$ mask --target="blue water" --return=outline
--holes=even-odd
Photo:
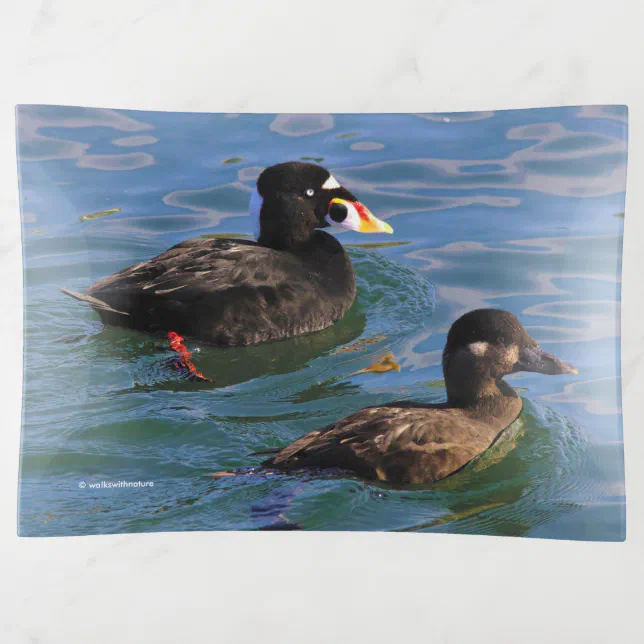
[[[20,462],[19,533],[32,536],[156,531],[285,528],[332,530],[431,531],[596,540],[622,540],[625,536],[625,502],[619,366],[619,310],[627,129],[625,108],[599,106],[433,115],[254,115],[139,112],[63,107],[24,106],[18,109],[19,161],[25,268],[25,345],[24,416]],[[357,268],[358,295],[354,306],[337,325],[321,333],[254,347],[219,350],[189,342],[196,366],[215,383],[196,383],[174,368],[173,356],[161,339],[132,331],[103,327],[95,312],[58,292],[60,286],[81,292],[98,279],[155,255],[181,240],[201,235],[252,232],[245,211],[259,170],[278,161],[315,158],[395,230],[393,237],[339,233]],[[481,306],[500,307],[514,312],[543,347],[578,367],[579,375],[518,374],[508,379],[524,399],[524,415],[497,449],[457,475],[426,489],[399,490],[344,475],[270,475],[253,473],[214,481],[206,473],[258,465],[249,452],[282,444],[362,407],[403,398],[432,402],[444,399],[440,355],[449,325],[463,312]],[[356,374],[389,353],[402,370]],[[102,481],[153,482],[154,486],[109,489],[94,487]]]

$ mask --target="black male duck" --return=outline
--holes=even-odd
[[[447,402],[438,404],[395,403],[363,409],[324,428],[308,433],[262,463],[263,467],[290,470],[306,468],[337,468],[352,471],[366,478],[398,484],[425,484],[437,481],[457,472],[492,445],[505,429],[517,419],[522,409],[521,397],[503,380],[504,375],[524,371],[548,374],[577,374],[574,367],[541,349],[514,315],[503,310],[481,309],[466,313],[451,326],[443,354],[443,368],[447,392]]]
[[[267,168],[260,175],[250,201],[249,213],[255,224],[257,242],[233,239],[193,239],[180,243],[154,258],[123,270],[94,284],[85,295],[62,289],[65,293],[91,305],[106,324],[124,326],[150,332],[175,331],[211,344],[223,346],[241,346],[290,337],[327,328],[343,316],[353,303],[356,290],[354,271],[349,256],[336,238],[320,229],[332,225],[360,232],[393,232],[389,225],[379,220],[323,167],[303,162],[287,162]]]

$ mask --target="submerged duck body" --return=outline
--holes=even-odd
[[[522,370],[554,375],[577,372],[572,366],[541,349],[513,314],[502,310],[482,309],[465,314],[451,326],[443,356],[443,367],[447,391],[447,401],[439,404],[397,403],[363,409],[337,422],[307,434],[262,463],[263,467],[290,470],[306,468],[337,468],[352,471],[365,478],[400,484],[423,484],[432,483],[457,472],[490,447],[508,426],[516,420],[522,409],[522,399],[502,377]]]
[[[89,304],[97,311],[104,323],[154,332],[175,330],[214,345],[241,346],[290,337],[327,328],[341,318],[353,303],[356,291],[355,276],[349,256],[336,238],[319,229],[333,225],[361,232],[393,232],[387,224],[378,220],[347,190],[341,187],[326,169],[312,164],[291,162],[267,168],[260,176],[250,202],[250,215],[256,224],[257,242],[228,239],[192,239],[176,245],[153,259],[125,269],[96,283],[84,295],[63,289],[65,293]]]

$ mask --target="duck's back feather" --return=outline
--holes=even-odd
[[[520,399],[513,399],[503,417],[493,419],[480,409],[476,412],[437,405],[396,404],[363,409],[327,427],[308,433],[285,448],[274,457],[264,462],[264,466],[291,469],[305,467],[337,467],[354,471],[364,477],[399,483],[429,483],[442,479],[459,470],[490,446],[499,434],[519,414],[521,407]]]
[[[150,260],[125,269],[94,284],[85,295],[104,303],[108,307],[94,307],[106,323],[128,326],[148,331],[174,331],[220,345],[244,345],[320,330],[334,323],[351,305],[355,292],[355,283],[351,266],[340,245],[333,246],[333,252],[322,257],[322,266],[313,265],[310,257],[304,258],[292,253],[274,250],[246,240],[210,239],[193,239],[181,243]],[[116,315],[110,308],[128,315]]]

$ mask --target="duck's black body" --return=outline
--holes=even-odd
[[[334,237],[319,229],[332,224],[365,232],[391,232],[391,228],[378,220],[323,168],[310,164],[292,162],[270,167],[261,174],[251,201],[251,215],[257,218],[259,233],[257,242],[222,239],[192,239],[179,244],[150,260],[123,270],[94,284],[84,295],[63,289],[68,294],[91,305],[106,324],[119,325],[151,332],[174,331],[217,345],[236,346],[281,339],[327,328],[343,316],[353,303],[356,290],[354,273],[348,254]]]
[[[205,342],[223,346],[247,345],[269,340],[276,340],[326,328],[342,317],[351,305],[355,296],[355,277],[349,257],[339,242],[324,231],[316,231],[309,244],[290,252],[271,249],[250,241],[193,239],[180,243],[152,260],[126,269],[93,285],[86,294],[106,303],[113,309],[127,314],[97,309],[103,321],[152,332],[180,329],[182,334],[198,337]]]
[[[293,470],[304,468],[338,468],[350,470],[364,477],[399,484],[420,484],[436,482],[458,471],[491,446],[497,438],[521,413],[522,401],[513,389],[502,379],[504,375],[523,370],[551,374],[577,372],[572,366],[545,352],[530,338],[514,315],[504,311],[486,309],[471,312],[456,321],[450,331],[443,357],[443,366],[448,397],[447,402],[440,404],[393,403],[388,405],[364,409],[326,427],[307,434],[262,463],[263,467]]]

